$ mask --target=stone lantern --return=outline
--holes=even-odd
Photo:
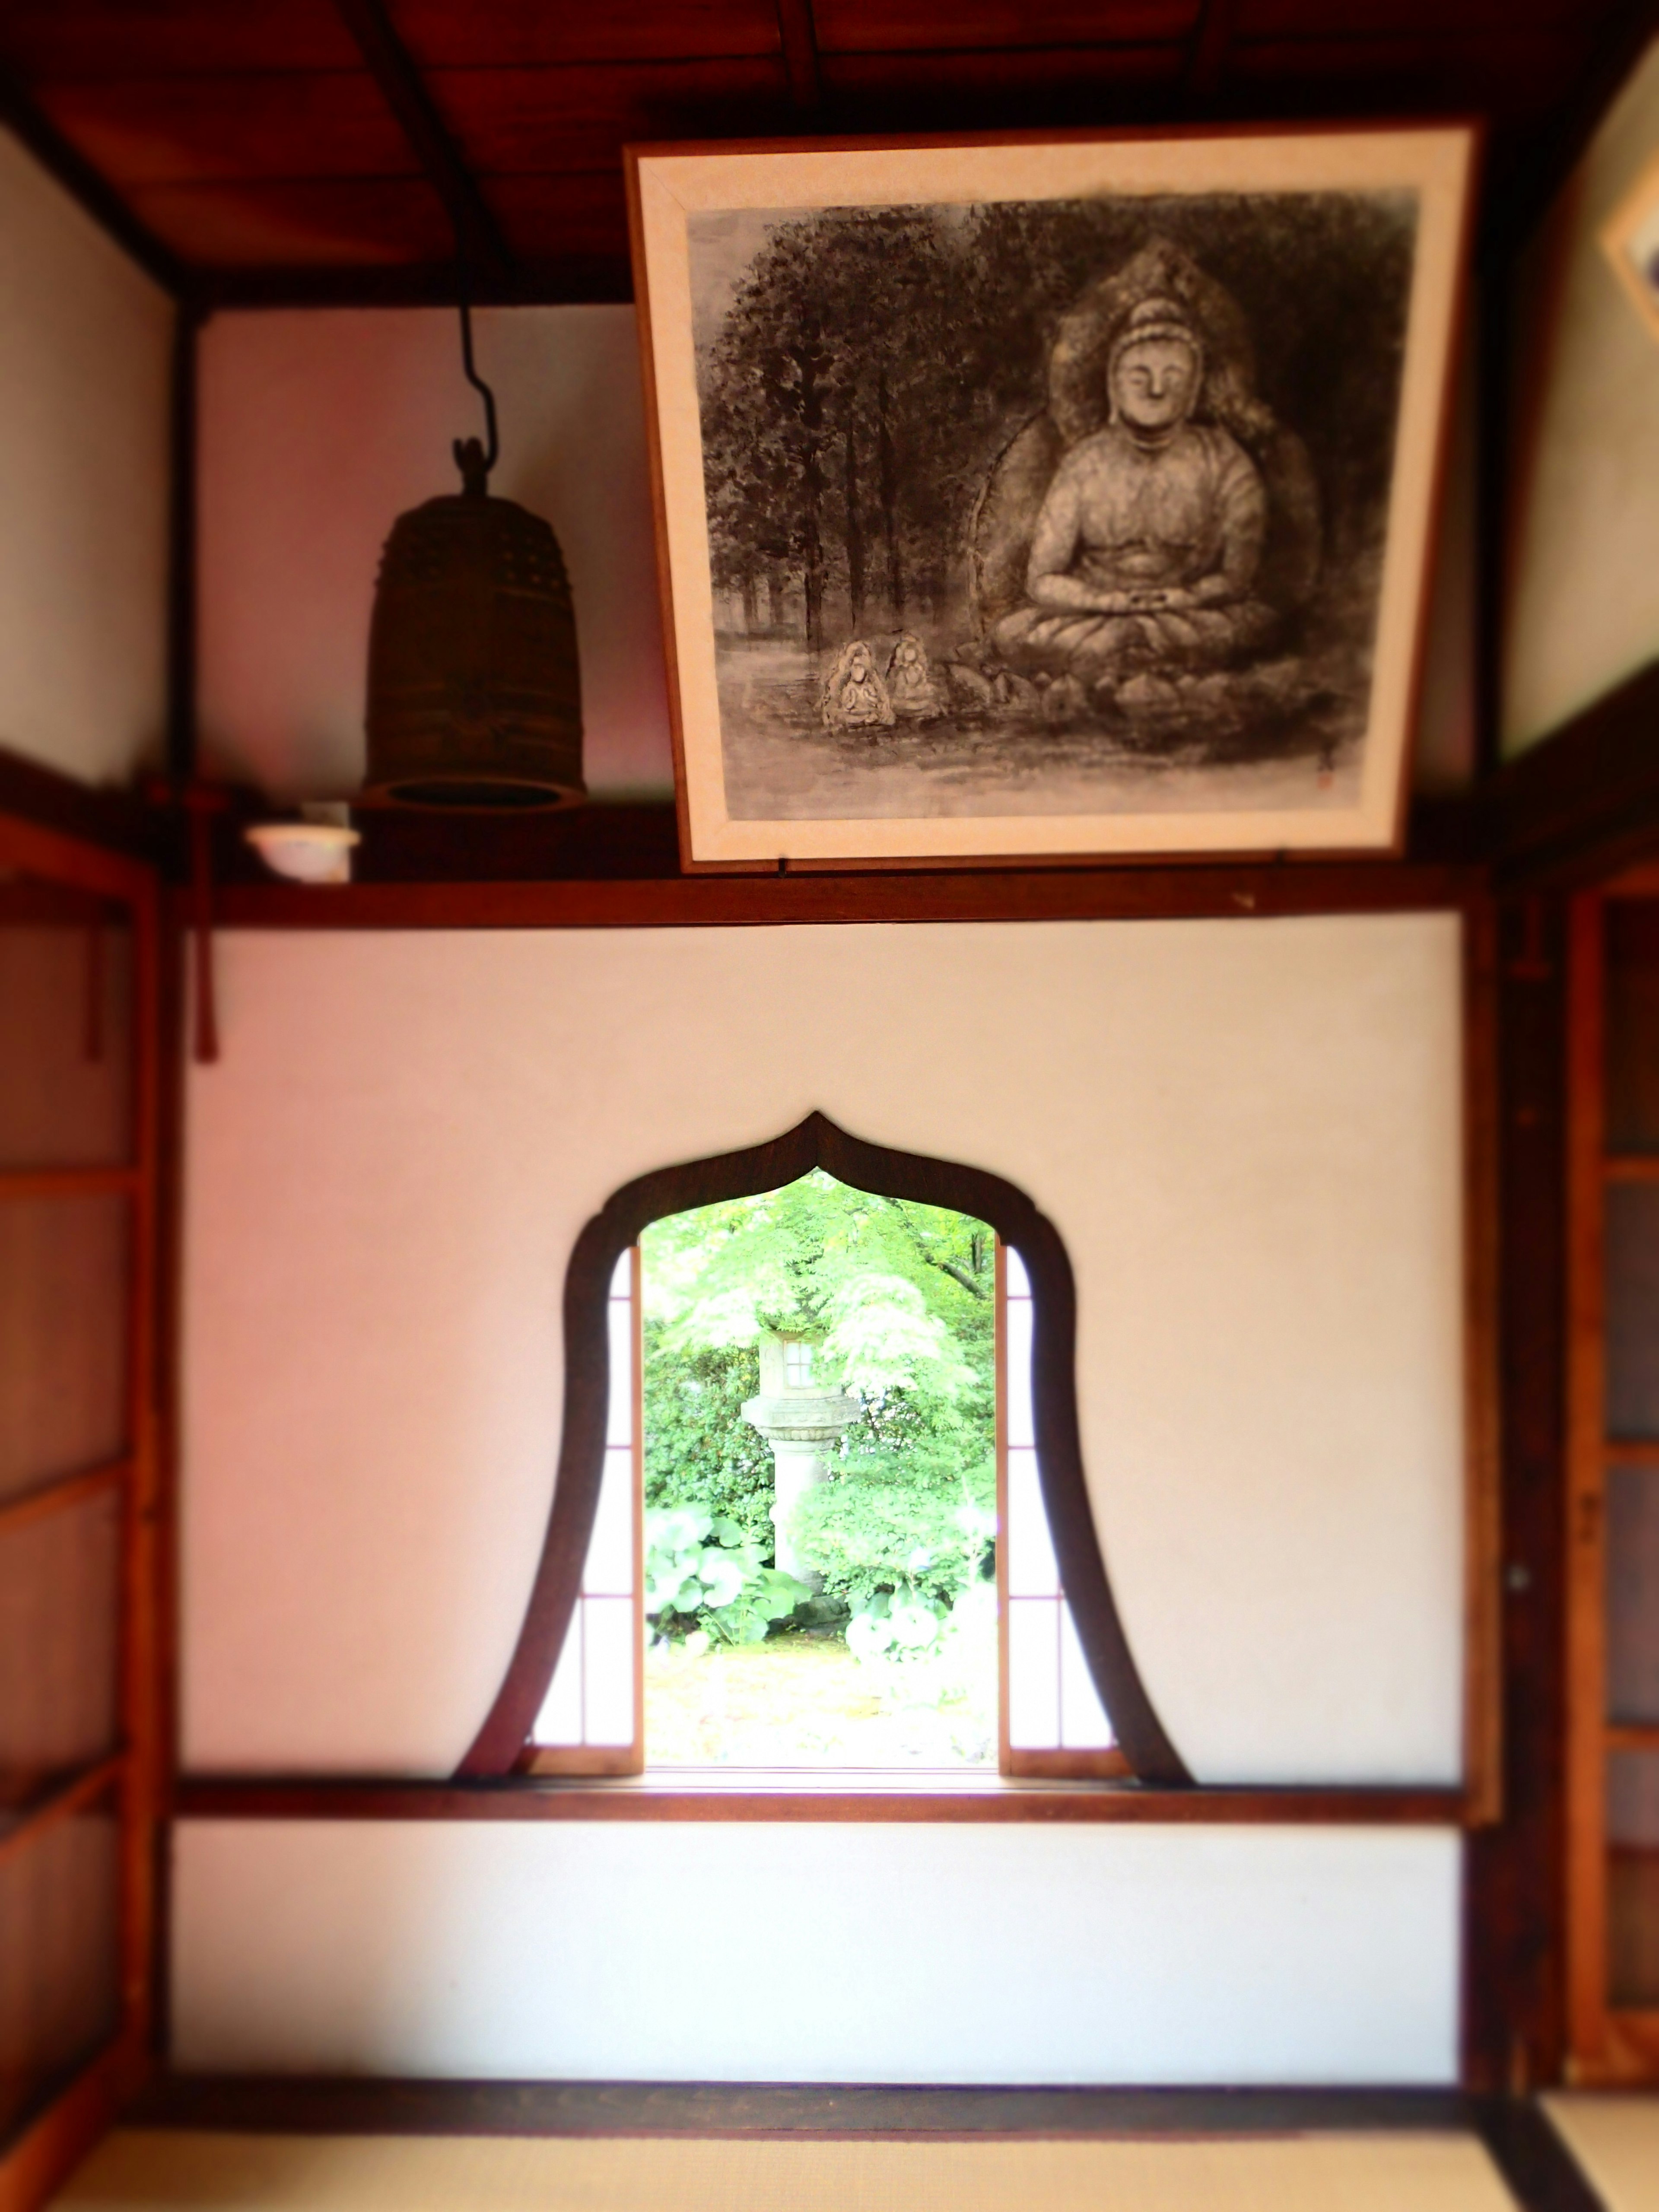
[[[796,1504],[805,1492],[828,1479],[827,1454],[863,1410],[858,1400],[814,1379],[815,1358],[819,1348],[805,1336],[766,1332],[759,1339],[761,1394],[744,1404],[740,1413],[768,1442],[775,1459],[775,1501],[771,1514],[776,1531],[775,1563],[779,1568],[817,1586],[817,1578],[805,1568],[787,1532]]]

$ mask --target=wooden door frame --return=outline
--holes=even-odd
[[[144,861],[14,817],[0,814],[0,866],[125,904],[132,914],[134,979],[132,1014],[133,1097],[129,1160],[116,1168],[52,1171],[46,1176],[0,1172],[0,1203],[50,1185],[67,1196],[79,1188],[122,1190],[131,1200],[126,1382],[127,1450],[110,1468],[77,1471],[28,1495],[31,1515],[58,1510],[87,1495],[89,1483],[118,1490],[122,1501],[119,1740],[114,1753],[62,1784],[7,1835],[8,1848],[23,1849],[47,1826],[100,1801],[114,1801],[119,1819],[119,2023],[115,2034],[0,2149],[0,2212],[33,2212],[103,2132],[152,2069],[156,2031],[158,1880],[167,1772],[161,1658],[166,1633],[160,1583],[165,1501],[162,1433],[158,1414],[157,1266],[161,1043],[161,898],[157,874]]]

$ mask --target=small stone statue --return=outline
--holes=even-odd
[[[856,729],[891,725],[895,720],[894,707],[886,686],[877,672],[870,646],[862,640],[854,640],[843,647],[822,691],[820,703],[822,720],[827,729]]]
[[[936,719],[942,711],[942,703],[932,677],[927,652],[921,641],[913,632],[901,633],[893,648],[886,672],[886,685],[896,715],[919,721]]]

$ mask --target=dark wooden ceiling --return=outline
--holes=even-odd
[[[626,296],[628,248],[619,151],[628,141],[1271,117],[1474,113],[1490,121],[1492,195],[1516,194],[1607,93],[1645,26],[1629,0],[0,0],[0,57],[13,120],[161,270],[217,298],[435,296],[450,283],[459,228],[482,294],[556,298]]]

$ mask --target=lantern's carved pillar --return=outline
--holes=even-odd
[[[801,1561],[788,1532],[796,1506],[806,1491],[828,1479],[828,1454],[862,1411],[859,1400],[825,1388],[811,1380],[813,1346],[803,1339],[766,1334],[760,1342],[761,1393],[741,1407],[742,1414],[769,1443],[775,1460],[775,1500],[772,1516],[776,1532],[775,1559],[779,1568],[817,1586],[817,1579]]]

